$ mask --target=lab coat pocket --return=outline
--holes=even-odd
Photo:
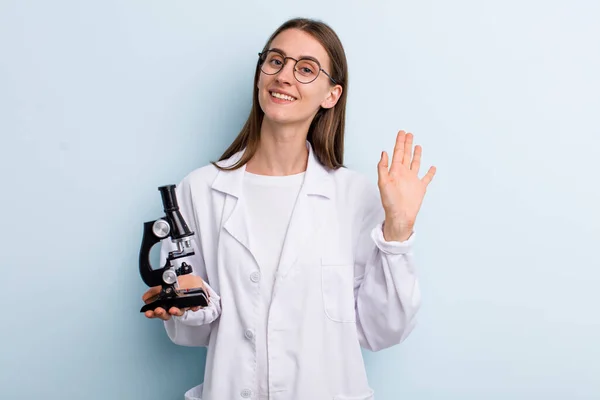
[[[321,278],[324,312],[329,319],[335,322],[344,323],[353,323],[356,321],[354,304],[354,265],[352,261],[333,262],[322,258],[321,263]]]

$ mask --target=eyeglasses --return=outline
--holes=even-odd
[[[320,64],[316,59],[305,57],[298,60],[291,57],[287,57],[277,50],[269,50],[258,54],[260,67],[262,72],[268,75],[272,75],[276,74],[282,70],[288,58],[295,61],[294,69],[294,76],[297,81],[303,84],[307,84],[312,82],[317,79],[321,71],[335,84],[338,83],[325,70],[321,68]]]

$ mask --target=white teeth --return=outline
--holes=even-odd
[[[287,95],[282,94],[275,92],[271,92],[271,94],[272,96],[277,98],[282,99],[289,101],[293,101],[296,99],[292,97]]]

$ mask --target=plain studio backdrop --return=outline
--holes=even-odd
[[[377,400],[461,400],[600,399],[600,260],[599,122],[600,110],[600,7],[597,1],[317,1],[289,2],[158,0],[51,1],[1,0],[0,5],[0,132],[2,273],[0,299],[3,309],[0,334],[0,399],[181,400],[185,390],[203,380],[205,350],[172,345],[159,321],[149,320],[139,313],[144,286],[137,269],[143,222],[163,216],[158,186],[178,182],[186,173],[217,158],[238,133],[250,110],[253,75],[258,53],[273,30],[289,17],[306,16],[324,20],[338,32],[346,48],[350,71],[346,164],[377,180],[376,166],[381,150],[392,151],[397,130],[410,130],[423,148],[423,174],[431,164],[439,168],[418,218],[416,252],[424,300],[417,329],[403,344],[377,353],[363,352]]]

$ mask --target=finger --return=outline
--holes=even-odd
[[[154,312],[152,310],[148,310],[145,312],[145,316],[148,318],[154,318],[155,316],[154,317]]]
[[[411,133],[407,133],[405,137],[404,151],[403,158],[403,165],[410,167],[409,166],[411,162],[411,156],[413,145],[414,135]]]
[[[410,167],[411,170],[418,174],[420,168],[421,162],[422,152],[422,148],[419,144],[415,146],[414,157]]]
[[[150,299],[155,296],[159,293],[161,289],[159,288],[151,288],[143,294],[142,299],[145,302],[143,303],[147,303],[149,299]]]
[[[426,175],[424,176],[422,180],[425,184],[427,186],[433,179],[435,175],[436,171],[436,167],[435,166],[431,166]]]
[[[163,309],[164,308],[158,307],[154,312],[157,317],[163,320],[168,320],[170,317],[170,315]]]
[[[184,311],[186,310],[175,307],[171,307],[169,310],[169,314],[171,315],[178,316],[184,316],[182,315],[186,312]]]
[[[201,286],[203,290],[206,295],[207,299],[211,298],[210,297],[210,295],[209,291],[206,286],[204,282],[205,281],[202,281]]]
[[[387,152],[383,151],[379,162],[378,165],[378,177],[379,183],[383,182],[383,181],[387,176],[389,172],[388,171],[388,157]]]
[[[401,130],[397,135],[396,142],[394,148],[392,160],[391,165],[391,169],[394,170],[398,168],[403,162],[403,158],[405,146],[405,135],[406,137],[405,131]]]
[[[192,306],[191,311],[195,312],[199,310],[201,308],[198,306],[194,307],[193,308]]]

